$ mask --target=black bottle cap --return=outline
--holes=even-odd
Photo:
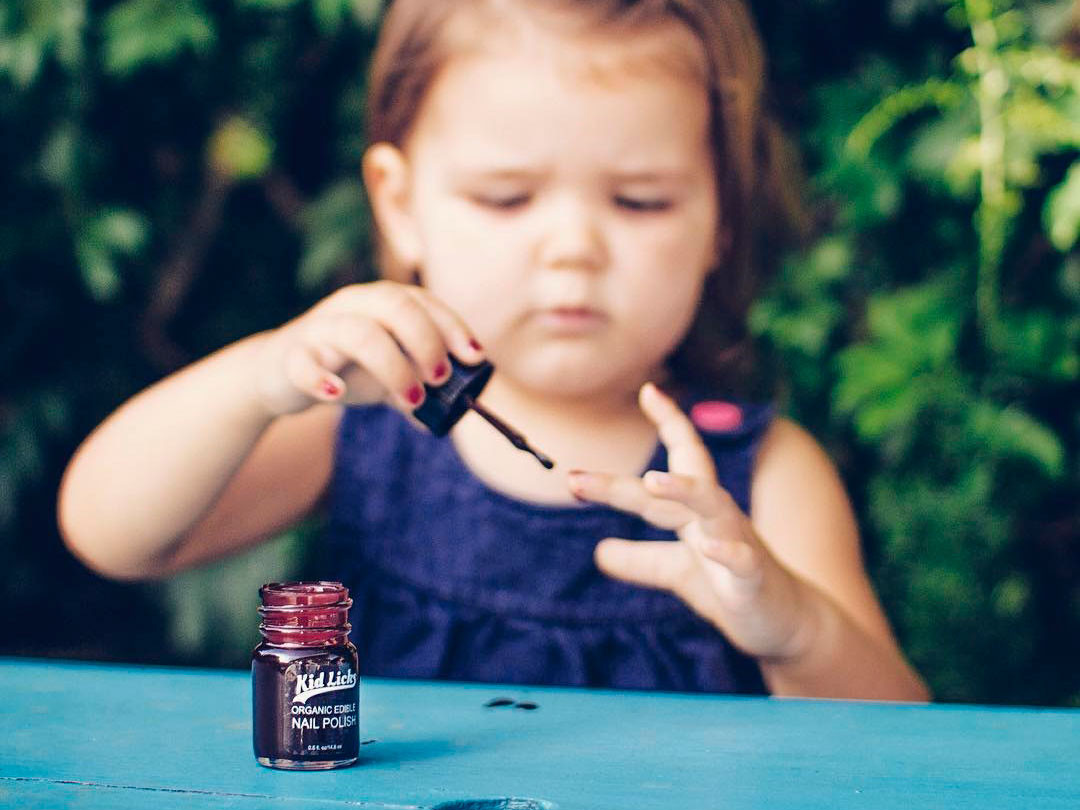
[[[435,436],[444,437],[469,409],[471,400],[478,396],[489,380],[494,370],[490,362],[484,361],[476,365],[465,365],[450,355],[451,374],[448,380],[437,387],[425,384],[426,397],[423,403],[413,411],[413,415],[431,430]]]

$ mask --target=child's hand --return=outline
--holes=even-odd
[[[571,472],[570,490],[580,499],[605,503],[617,509],[638,514],[653,525],[678,532],[678,541],[636,541],[608,537],[596,547],[596,563],[607,575],[639,585],[671,591],[745,652],[760,658],[788,659],[802,653],[810,632],[801,583],[775,559],[756,534],[749,520],[716,480],[712,458],[690,420],[673,401],[650,383],[641,388],[640,406],[657,427],[668,452],[670,472],[649,471],[641,478],[595,473]]]
[[[302,315],[265,336],[255,364],[255,387],[262,405],[274,416],[300,411],[318,401],[358,404],[385,400],[409,414],[423,401],[423,382],[434,384],[444,383],[450,374],[449,352],[468,364],[483,360],[482,348],[455,313],[423,288],[386,281],[347,286],[331,294]]]

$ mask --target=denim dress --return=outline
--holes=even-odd
[[[495,491],[466,468],[450,439],[440,439],[411,425],[400,413],[386,406],[346,407],[337,441],[327,536],[328,570],[346,584],[354,601],[351,619],[362,674],[383,677],[702,692],[764,693],[759,666],[672,594],[618,582],[601,573],[592,559],[596,543],[607,536],[646,540],[676,539],[673,533],[602,505],[539,505]],[[748,513],[752,459],[773,412],[768,405],[685,398],[680,404],[690,412],[715,461],[719,481]],[[659,444],[648,468],[667,470],[666,450]]]

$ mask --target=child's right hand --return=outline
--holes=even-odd
[[[483,360],[482,348],[458,315],[423,288],[385,280],[345,287],[328,296],[302,315],[266,335],[256,358],[253,381],[260,403],[272,417],[297,412],[317,402],[342,402],[357,404],[385,401],[410,414],[424,399],[423,382],[440,385],[450,374],[449,352],[468,364]]]

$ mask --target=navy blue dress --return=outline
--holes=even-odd
[[[522,501],[491,489],[464,465],[452,442],[414,428],[400,413],[383,405],[346,408],[338,439],[327,537],[330,569],[347,585],[354,601],[351,619],[362,674],[387,677],[683,691],[764,693],[759,667],[671,594],[618,582],[603,575],[593,562],[593,549],[601,538],[674,539],[674,533],[652,527],[640,518],[597,505],[546,506]],[[743,510],[748,512],[751,469],[757,445],[773,413],[768,406],[686,401],[714,458],[719,479]],[[666,450],[659,444],[648,468],[667,470]]]

